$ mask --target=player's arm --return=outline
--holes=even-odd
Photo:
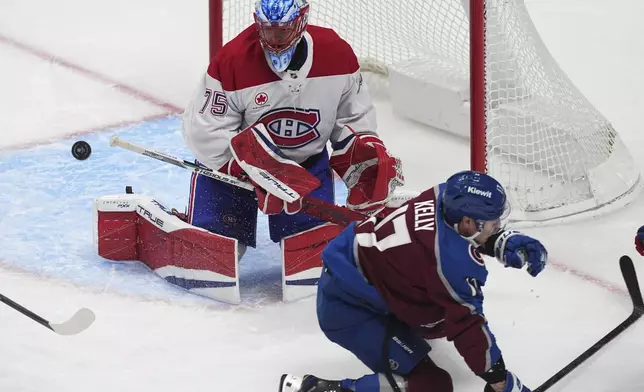
[[[256,123],[245,129],[230,139],[231,152],[234,156],[229,165],[232,171],[242,171],[255,186],[259,209],[266,214],[278,214],[283,211],[289,214],[296,214],[302,207],[302,198],[321,185],[320,180],[310,173],[296,162],[286,157],[272,139],[270,133],[262,123]]]
[[[347,82],[338,106],[335,126],[330,138],[334,150],[330,160],[331,166],[344,181],[349,191],[347,206],[352,209],[369,213],[374,213],[383,208],[395,188],[404,184],[400,160],[392,156],[376,133],[376,127],[375,109],[368,92],[360,71],[356,70],[353,74],[347,75]]]
[[[441,279],[437,277],[441,283],[433,286],[437,288],[433,295],[436,301],[445,308],[445,333],[448,340],[453,341],[455,346],[473,372],[487,382],[485,392],[530,392],[521,383],[515,375],[506,369],[502,354],[490,329],[482,309],[483,295],[479,284],[474,278],[453,274],[460,277],[458,282],[446,271]]]
[[[473,278],[460,277],[461,281],[456,281],[451,277],[449,271],[445,271],[442,278],[437,275],[432,284],[431,296],[445,311],[444,331],[448,340],[453,341],[455,346],[472,371],[477,374],[482,374],[489,370],[498,360],[501,356],[501,352],[489,327],[482,309],[483,296],[478,282]]]
[[[495,258],[505,266],[520,269],[527,264],[527,271],[531,276],[535,277],[544,269],[547,262],[548,253],[544,246],[537,240],[531,237],[525,235],[517,231],[502,231],[492,235],[480,249],[482,253]]]
[[[241,112],[234,103],[230,93],[224,90],[219,69],[219,60],[215,57],[201,81],[190,104],[183,114],[182,133],[185,143],[198,160],[207,167],[219,171],[232,157],[229,148],[229,140],[240,128],[242,121],[242,116]]]

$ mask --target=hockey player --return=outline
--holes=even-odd
[[[321,267],[320,253],[327,241],[342,230],[300,212],[301,198],[295,201],[283,199],[257,176],[256,171],[265,170],[302,196],[307,195],[334,203],[333,169],[344,181],[348,189],[347,207],[361,212],[372,213],[383,208],[394,188],[403,183],[399,160],[391,156],[377,135],[374,107],[362,78],[356,56],[350,46],[331,29],[308,25],[309,7],[307,0],[257,0],[254,14],[255,22],[223,47],[212,60],[195,97],[183,116],[182,134],[187,145],[201,164],[209,168],[253,182],[256,191],[242,190],[200,175],[192,177],[187,219],[194,225],[239,241],[243,248],[256,245],[257,209],[269,215],[270,239],[281,244],[287,284],[296,287],[308,286],[313,295]],[[330,157],[326,149],[330,140],[334,151]]]
[[[375,373],[360,378],[331,381],[308,375],[302,378],[283,374],[279,392],[370,392],[393,391],[420,392],[452,392],[453,387],[450,375],[434,363],[428,354],[431,349],[426,340],[445,337],[453,343],[471,370],[486,382],[485,392],[530,392],[514,374],[507,370],[500,350],[484,316],[482,288],[486,281],[487,271],[480,253],[497,258],[505,267],[520,268],[526,266],[529,275],[536,276],[546,267],[547,251],[539,241],[515,231],[503,231],[503,221],[508,213],[504,188],[491,177],[477,172],[465,171],[451,176],[446,182],[427,190],[382,219],[373,217],[359,224],[352,224],[330,243],[323,253],[324,266],[318,289],[317,310],[320,327],[329,339],[350,351]]]

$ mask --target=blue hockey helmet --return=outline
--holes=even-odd
[[[292,58],[296,48],[306,28],[308,21],[309,4],[307,0],[257,0],[255,9],[254,18],[257,26],[261,44],[274,69],[279,72],[286,70]]]
[[[473,171],[463,171],[453,175],[447,179],[442,196],[443,210],[444,217],[448,224],[455,225],[459,223],[463,217],[469,217],[475,220],[480,232],[486,221],[505,220],[508,216],[510,211],[504,188],[497,180],[486,174]]]

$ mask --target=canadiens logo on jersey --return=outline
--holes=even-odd
[[[274,109],[264,114],[258,121],[266,126],[271,135],[273,140],[278,147],[285,149],[295,149],[306,145],[320,138],[320,133],[317,127],[320,122],[320,112],[316,109],[304,109],[303,108],[280,108]]]

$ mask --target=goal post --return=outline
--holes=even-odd
[[[485,26],[485,2],[473,0],[468,4],[468,0],[463,0],[464,10],[469,4],[469,13],[467,13],[470,19],[469,27],[470,53],[470,163],[471,169],[481,172],[487,172],[487,151],[485,102],[486,90],[486,69],[485,65],[486,53]]]
[[[626,204],[636,196],[641,187],[640,173],[628,150],[611,124],[574,85],[559,66],[542,41],[523,0],[408,0],[399,2],[378,0],[311,0],[310,24],[331,27],[350,43],[358,56],[363,70],[387,75],[389,96],[395,113],[435,128],[470,138],[472,168],[492,175],[505,186],[512,206],[512,221],[549,222],[596,214]],[[254,0],[210,0],[211,56],[222,45],[253,22]]]

